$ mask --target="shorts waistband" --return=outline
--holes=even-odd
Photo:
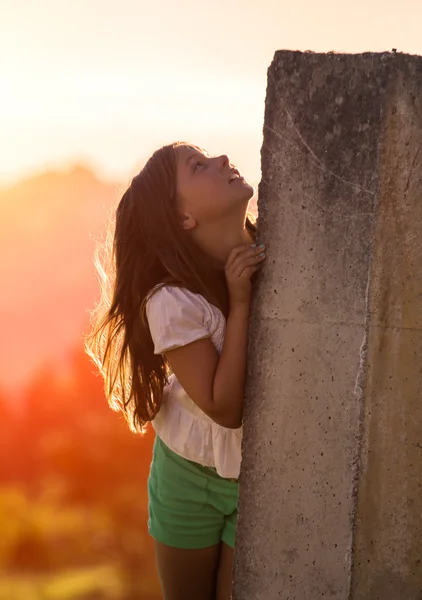
[[[205,475],[216,479],[222,482],[234,483],[238,483],[238,479],[221,477],[218,473],[215,467],[208,467],[194,461],[189,460],[179,455],[169,448],[156,433],[154,445],[154,452],[160,451],[170,459],[185,467],[190,469],[197,473],[199,472]]]

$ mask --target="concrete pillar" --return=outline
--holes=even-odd
[[[267,245],[268,259],[259,279],[253,303],[235,565],[234,600],[422,600],[422,57],[393,53],[348,55],[277,51],[269,69],[262,151],[262,180],[259,186],[258,240]]]

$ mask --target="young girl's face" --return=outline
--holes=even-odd
[[[195,149],[186,145],[176,147],[177,159],[177,186],[180,205],[179,210],[185,215],[190,216],[190,221],[198,225],[226,220],[232,214],[246,214],[249,201],[254,193],[254,188],[241,176],[230,182],[234,166],[230,164],[228,157],[224,155],[213,157],[208,152]]]

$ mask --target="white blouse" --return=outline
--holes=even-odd
[[[168,447],[180,456],[208,467],[214,467],[220,476],[226,478],[238,478],[240,473],[242,428],[231,429],[220,426],[204,413],[190,398],[173,373],[169,378],[169,385],[165,387],[162,405],[152,424],[157,434]],[[220,355],[223,345],[226,323],[223,313],[216,307],[208,302],[202,295],[193,293],[187,289],[170,286],[165,286],[158,289],[149,299],[146,306],[146,313],[154,346],[154,354],[161,354],[167,351],[206,337],[210,338]]]

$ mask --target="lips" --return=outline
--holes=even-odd
[[[229,180],[229,184],[230,183],[236,179],[241,178],[239,171],[236,169],[232,169],[231,172]],[[235,175],[237,175],[237,177],[232,177]]]

